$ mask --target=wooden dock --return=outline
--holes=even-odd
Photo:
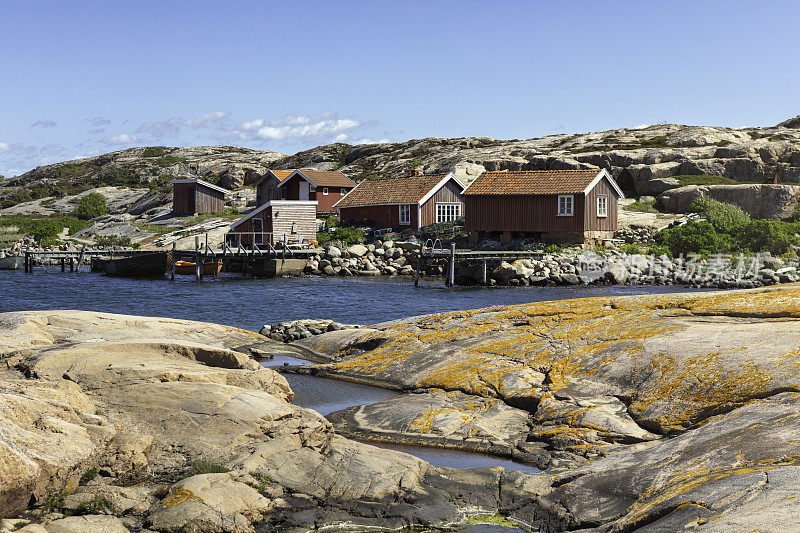
[[[440,243],[438,249],[435,243],[427,242],[418,256],[414,285],[418,286],[421,272],[428,263],[443,260],[447,262],[447,270],[445,278],[445,286],[452,287],[455,283],[456,262],[475,262],[480,261],[482,265],[482,275],[481,282],[485,284],[488,282],[488,261],[514,261],[520,259],[540,259],[544,254],[540,251],[488,251],[464,249],[457,249],[455,243],[451,243],[450,249],[442,249]]]

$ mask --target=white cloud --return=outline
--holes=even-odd
[[[107,118],[101,117],[96,117],[92,119],[88,119],[89,123],[93,126],[98,127],[110,124],[111,120]]]
[[[364,144],[383,144],[392,142],[391,140],[387,138],[383,138],[379,140],[375,140],[368,138],[363,138],[359,140],[354,142],[353,144],[357,145]]]
[[[52,120],[39,120],[35,122],[30,126],[32,130],[33,129],[38,127],[43,128],[53,128],[57,126],[57,122],[56,122]]]
[[[10,150],[10,148],[8,144],[6,143],[0,142],[0,154],[4,153]]]
[[[640,124],[636,126],[635,126],[631,129],[643,129],[647,128],[651,126],[651,124],[649,124],[643,123],[645,124]]]
[[[356,120],[336,117],[333,113],[325,113],[317,116],[288,115],[268,122],[264,119],[260,118],[244,122],[237,128],[231,131],[230,135],[240,140],[294,141],[298,140],[321,139],[333,140],[340,142],[348,137],[347,132],[361,128],[366,124]]]
[[[137,139],[134,135],[130,134],[119,134],[121,135],[112,136],[104,138],[101,142],[111,145],[122,145],[134,143]]]
[[[192,118],[185,120],[184,124],[189,127],[196,128],[206,128],[219,127],[224,124],[229,117],[231,113],[217,110]]]

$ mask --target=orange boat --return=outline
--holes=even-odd
[[[185,275],[196,275],[196,265],[194,262],[182,261],[177,261],[175,264],[175,273]],[[221,271],[223,264],[222,260],[217,260],[219,261],[205,262],[202,266],[202,274],[205,276],[215,276]]]

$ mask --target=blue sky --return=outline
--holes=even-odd
[[[488,136],[498,138],[526,138],[562,132],[584,132],[662,122],[727,126],[768,126],[800,113],[800,43],[796,31],[800,2],[676,1],[413,1],[230,1],[45,2],[0,1],[0,174],[17,175],[38,165],[135,146],[228,144],[289,153],[338,140],[350,143],[430,137]]]

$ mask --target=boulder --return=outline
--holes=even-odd
[[[722,185],[690,186],[673,189],[662,194],[658,199],[666,211],[683,213],[689,212],[692,202],[699,198],[708,198],[737,206],[754,218],[762,218],[774,220],[787,220],[796,215],[796,208],[800,199],[800,186],[791,185],[755,184],[743,184],[741,185]]]
[[[500,283],[508,283],[509,280],[516,277],[518,274],[517,270],[509,263],[504,261],[492,271],[492,274],[490,275]]]
[[[45,530],[49,533],[128,533],[129,529],[125,527],[120,519],[114,516],[98,515],[87,515],[83,516],[73,516],[56,520],[45,525]]]
[[[224,473],[191,476],[174,484],[165,498],[150,511],[148,519],[151,528],[160,531],[194,531],[236,533],[253,531],[252,523],[260,520],[272,507],[271,502],[251,486],[235,480],[230,474]]]
[[[346,251],[350,256],[355,257],[361,257],[365,255],[368,251],[367,247],[361,244],[355,244],[348,247]]]

